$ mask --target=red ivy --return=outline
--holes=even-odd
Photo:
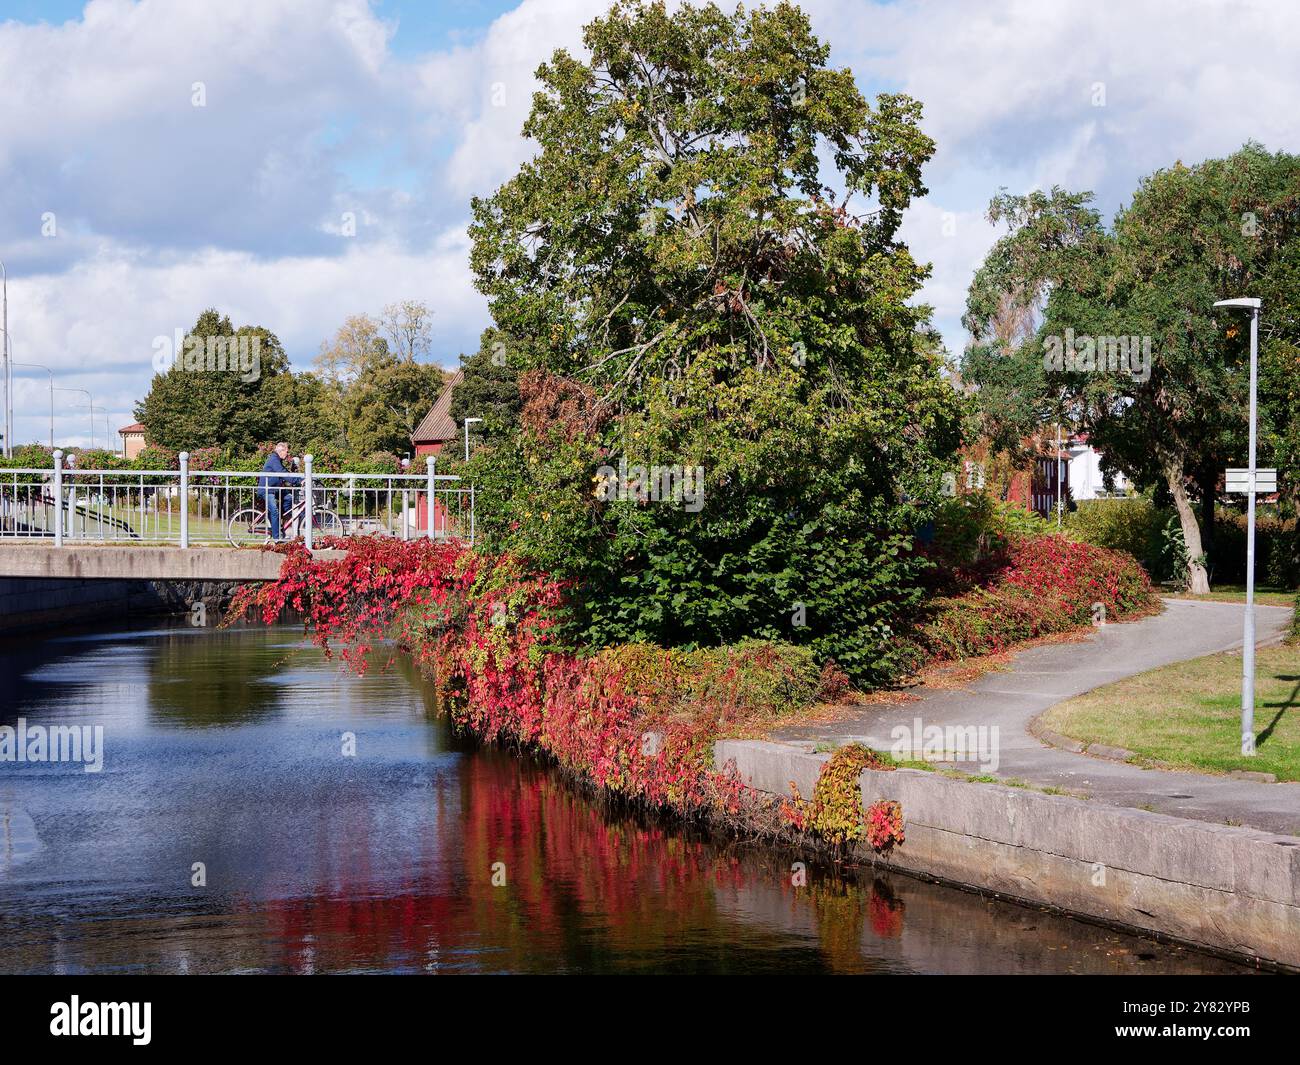
[[[364,674],[374,642],[393,639],[435,680],[451,717],[486,741],[509,741],[545,752],[563,768],[605,789],[688,814],[710,806],[736,812],[742,788],[734,772],[720,772],[713,766],[713,744],[725,715],[705,712],[681,717],[628,688],[621,670],[597,657],[581,658],[553,647],[553,610],[563,601],[563,585],[509,557],[486,557],[454,544],[384,538],[352,538],[318,545],[346,549],[339,559],[317,559],[296,543],[280,548],[286,559],[278,581],[240,590],[230,615],[233,620],[255,610],[269,624],[289,610],[303,615],[306,630],[329,654],[337,644],[346,663]]]

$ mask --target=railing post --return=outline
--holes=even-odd
[[[434,539],[435,491],[435,472],[436,456],[429,454],[426,461],[427,488],[426,511],[426,538]]]
[[[54,524],[55,547],[63,547],[63,512],[62,499],[63,477],[63,452],[56,449],[53,453],[54,468],[53,479],[53,492],[55,504]]]
[[[310,551],[313,546],[313,507],[312,454],[306,454],[303,459],[305,503],[304,518],[305,526],[304,539],[306,548]]]
[[[189,479],[189,452],[181,451],[178,457],[179,461],[180,497],[179,501],[180,511],[180,546],[183,550],[189,547],[188,501]]]

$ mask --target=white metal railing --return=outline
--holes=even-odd
[[[265,493],[258,494],[261,477],[274,476],[282,487],[270,489],[282,506],[282,538],[301,537],[309,548],[321,537],[377,534],[410,539],[425,537],[474,542],[474,486],[463,486],[457,476],[437,475],[431,462],[428,474],[316,473],[312,468],[312,456],[304,456],[302,473],[268,474],[258,471],[196,471],[189,468],[188,453],[181,453],[179,470],[83,470],[64,466],[62,452],[55,451],[53,469],[0,469],[0,540],[38,539],[60,546],[69,542],[177,544],[181,547],[208,544],[260,544],[271,539]]]

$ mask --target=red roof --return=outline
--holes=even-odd
[[[431,408],[411,436],[412,443],[416,445],[445,442],[455,437],[458,431],[455,421],[450,417],[450,408],[453,388],[463,380],[463,371],[459,369],[447,383]]]
[[[144,425],[137,422],[118,430],[119,434],[138,433],[143,434],[146,430]]]

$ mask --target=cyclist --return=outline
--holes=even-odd
[[[286,498],[291,498],[292,477],[283,476],[289,472],[284,463],[288,460],[290,448],[287,442],[281,441],[276,443],[271,453],[267,458],[263,467],[263,475],[259,477],[256,493],[257,498],[265,505],[269,521],[272,540],[281,540],[281,517]]]

